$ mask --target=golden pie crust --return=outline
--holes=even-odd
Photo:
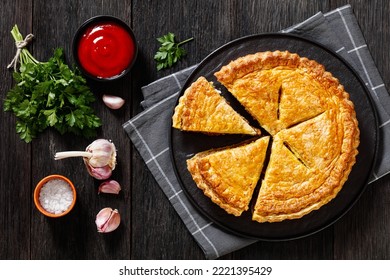
[[[324,67],[316,62],[305,58],[300,58],[297,54],[275,51],[277,52],[263,52],[245,56],[231,62],[215,74],[219,82],[223,84],[258,122],[265,129],[273,136],[280,130],[313,117],[326,110],[328,105],[327,97],[334,94],[338,95],[338,81],[332,77],[330,73],[324,71]],[[329,92],[325,98],[322,94],[326,88]]]
[[[172,120],[173,120],[173,127],[186,131],[201,132],[212,134],[244,134],[253,135],[260,134],[260,130],[252,127],[248,124],[247,120],[237,113],[227,102],[213,86],[212,83],[208,82],[204,77],[200,77],[188,88],[187,88],[183,96],[179,98],[179,103],[176,107]]]
[[[236,216],[240,216],[242,212],[248,210],[249,204],[263,168],[263,165],[270,136],[266,136],[249,143],[245,143],[238,146],[200,152],[187,161],[187,167],[198,187],[203,190],[204,194],[227,212]]]
[[[259,189],[257,197],[252,197],[253,209],[252,220],[259,222],[278,222],[288,219],[297,219],[326,204],[338,194],[347,179],[356,160],[360,134],[353,104],[344,88],[334,76],[325,70],[324,66],[313,60],[285,51],[251,53],[239,58],[222,67],[215,75],[217,79],[243,106],[272,137],[269,159],[258,167],[262,169],[264,164],[263,175],[258,183]],[[235,202],[239,196],[240,187],[233,190],[227,186],[230,181],[238,182],[239,178],[247,178],[255,168],[250,159],[244,159],[250,154],[244,150],[228,147],[222,150],[201,152],[188,161],[188,168],[195,182],[214,202],[230,213],[237,215],[248,209],[247,205],[238,207],[240,211],[232,210],[225,202]],[[231,153],[241,160],[240,166],[232,167]],[[251,200],[245,192],[245,203]],[[216,158],[211,166],[208,158]],[[260,170],[256,169],[256,175]]]

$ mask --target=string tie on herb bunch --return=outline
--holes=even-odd
[[[17,64],[19,60],[22,49],[28,45],[32,40],[34,37],[34,35],[30,33],[21,41],[16,41],[15,43],[17,50],[15,55],[13,59],[9,65],[7,67],[8,69],[12,67],[13,67],[15,72],[17,69]]]

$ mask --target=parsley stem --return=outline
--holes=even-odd
[[[32,54],[24,47],[20,50],[20,62],[21,66],[27,64],[27,63],[40,64],[41,62],[34,58]],[[17,25],[16,25],[12,28],[11,33],[16,43],[18,42],[22,42],[24,40],[22,35],[19,30]]]
[[[183,45],[184,44],[188,42],[193,40],[195,38],[192,37],[190,38],[185,40],[177,44],[177,46]]]

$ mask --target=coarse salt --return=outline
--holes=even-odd
[[[71,188],[67,182],[60,179],[52,179],[43,185],[40,191],[39,197],[39,201],[42,207],[47,211],[54,214],[59,214],[65,212],[69,208],[72,203],[73,199],[73,193]]]

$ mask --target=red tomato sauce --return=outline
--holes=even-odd
[[[110,78],[121,74],[131,63],[135,55],[135,44],[130,34],[123,27],[116,23],[112,22],[103,22],[92,26],[86,29],[81,38],[78,45],[78,58],[81,65],[88,73],[99,78]]]

